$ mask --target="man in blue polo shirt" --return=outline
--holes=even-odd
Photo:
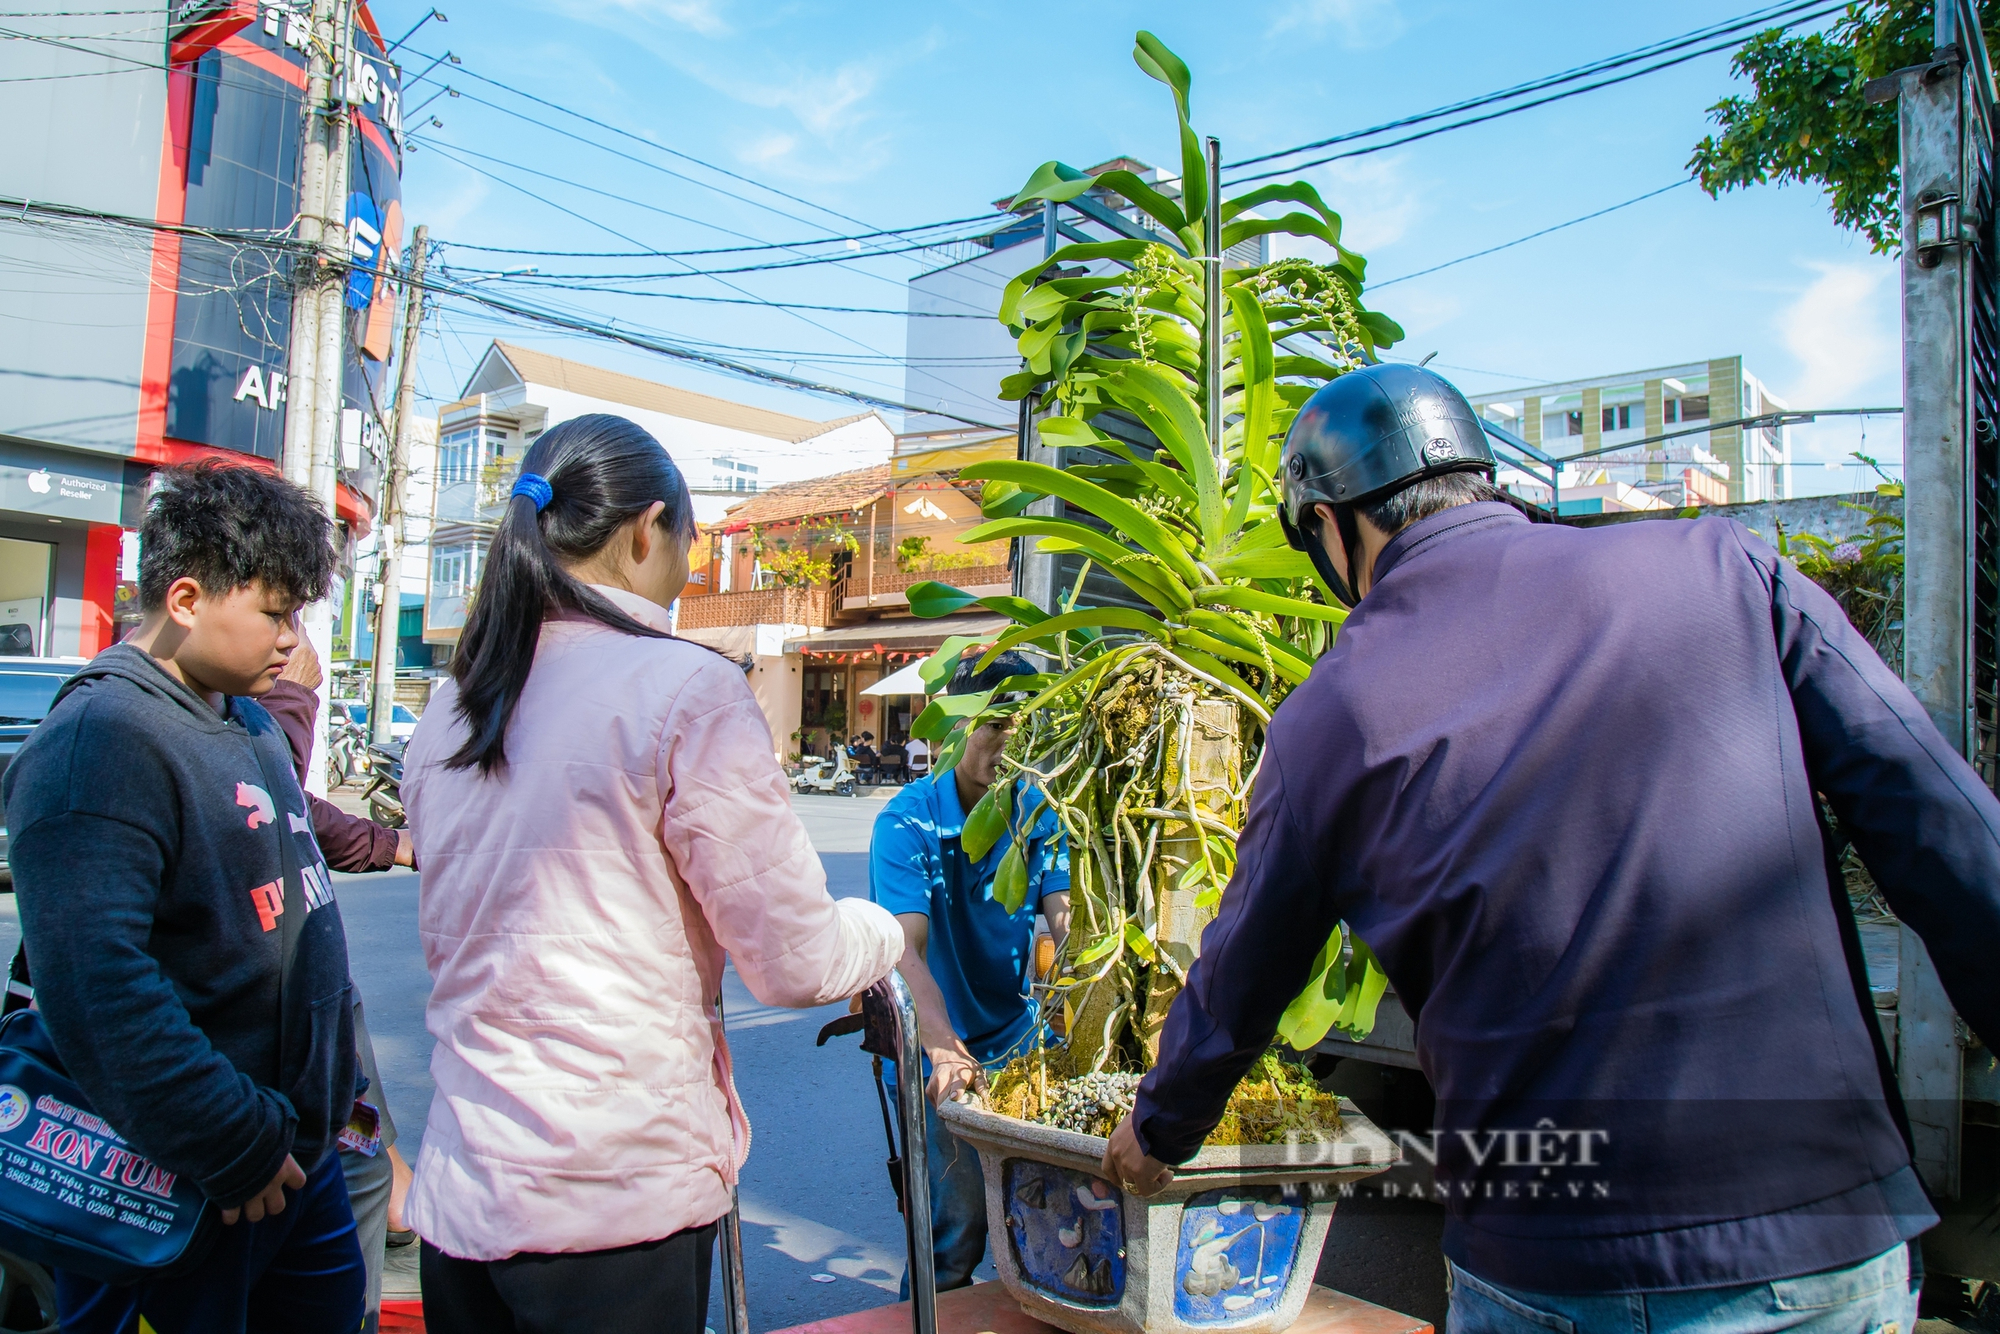
[[[936,1116],[934,1105],[984,1083],[986,1070],[999,1068],[1030,1042],[1039,1016],[1029,990],[1037,912],[1046,917],[1059,948],[1068,928],[1068,853],[1058,822],[1034,788],[1016,779],[1013,808],[1026,818],[1028,888],[1022,907],[1010,913],[992,897],[994,877],[1013,840],[1005,833],[979,862],[971,861],[959,844],[966,815],[993,783],[1009,729],[991,723],[973,732],[956,767],[905,786],[876,819],[870,854],[871,897],[895,913],[904,930],[907,950],[898,966],[913,994],[928,1071],[926,1119],[937,1289],[965,1287],[986,1252],[987,1232],[983,1182],[976,1152],[953,1137]],[[973,672],[980,650],[971,650],[946,688],[949,695],[978,693],[1035,670],[1019,653],[1004,653],[983,672]]]

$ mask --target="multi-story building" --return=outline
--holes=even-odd
[[[94,654],[135,617],[136,531],[153,468],[215,454],[274,469],[285,434],[291,296],[290,257],[256,238],[288,235],[296,213],[308,34],[301,5],[219,1],[104,10],[62,8],[8,17],[19,39],[0,44],[0,191],[13,198],[0,213],[0,260],[10,279],[0,331],[0,626],[23,627],[0,641],[58,654]],[[350,545],[372,524],[398,301],[379,262],[402,247],[400,78],[365,2],[356,7],[355,50],[342,91],[353,111],[347,213],[358,263],[349,281],[337,515]]]
[[[659,439],[694,488],[697,518],[719,521],[729,505],[770,477],[887,459],[894,441],[888,425],[873,411],[820,422],[722,399],[497,341],[488,348],[457,400],[439,412],[423,637],[444,658],[458,639],[488,545],[506,504],[521,456],[544,429],[590,413],[611,413],[633,420]],[[708,561],[696,553],[697,592],[708,582]],[[703,485],[726,475],[731,486]]]
[[[1786,408],[1734,355],[1705,361],[1469,396],[1476,411],[1555,459],[1568,460],[1559,473],[1560,509],[1565,514],[1624,509],[1768,501],[1790,497],[1791,446],[1789,426],[1745,426],[1743,421]],[[1510,472],[1501,481],[1528,499],[1547,504],[1549,488],[1544,480]]]
[[[935,651],[952,635],[991,640],[1010,622],[978,608],[935,619],[914,618],[907,597],[909,586],[927,580],[944,581],[978,597],[1012,593],[1007,543],[967,544],[962,536],[979,524],[978,483],[959,481],[958,471],[976,462],[1015,457],[1015,436],[965,429],[898,436],[895,455],[885,464],[773,487],[732,507],[723,521],[705,531],[699,574],[677,606],[676,633],[709,644],[742,663],[769,723],[780,758],[802,751],[826,755],[828,746],[863,730],[873,733],[878,746],[902,742],[925,701],[920,692],[877,696],[863,693],[883,678]]]

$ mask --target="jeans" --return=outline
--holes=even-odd
[[[985,1257],[988,1235],[983,1175],[977,1151],[954,1136],[942,1123],[926,1096],[924,1100],[928,1176],[931,1200],[933,1250],[937,1291],[943,1292],[971,1285],[974,1270]],[[892,1077],[893,1069],[885,1063],[885,1081],[892,1108],[896,1106],[896,1085]],[[906,1271],[900,1289],[902,1300],[910,1298],[910,1277]]]
[[[372,1157],[342,1149],[339,1156],[357,1229],[357,1239],[363,1257],[366,1275],[365,1297],[368,1317],[361,1334],[374,1334],[378,1326],[381,1279],[385,1248],[388,1208],[393,1182],[393,1171],[385,1145]]]
[[[363,1323],[365,1272],[338,1155],[328,1152],[299,1191],[287,1191],[284,1211],[254,1223],[244,1219],[222,1228],[214,1248],[197,1268],[179,1277],[115,1287],[63,1271],[56,1271],[58,1309],[64,1334],[137,1334],[144,1326],[163,1334],[354,1334]]]
[[[1912,1246],[1901,1245],[1854,1266],[1769,1282],[1682,1291],[1622,1294],[1559,1295],[1522,1292],[1477,1278],[1455,1264],[1449,1264],[1450,1301],[1448,1323],[1451,1334],[1731,1334],[1914,1334],[1922,1267],[1911,1264]]]

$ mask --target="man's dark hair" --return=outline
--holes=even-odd
[[[974,671],[984,652],[983,648],[968,651],[960,660],[946,688],[946,695],[973,694],[996,687],[1011,676],[1035,674],[1038,670],[1025,656],[1014,650],[1003,651],[984,671]]]
[[[279,476],[245,465],[212,459],[164,469],[155,474],[155,490],[142,523],[138,588],[141,611],[151,612],[163,608],[169,587],[179,578],[192,577],[206,593],[222,595],[254,582],[304,604],[321,599],[331,584],[335,563],[328,518],[310,494]]]
[[[1411,524],[1462,504],[1484,501],[1508,502],[1505,493],[1474,471],[1458,471],[1423,479],[1380,500],[1358,503],[1355,508],[1384,534],[1392,536]]]

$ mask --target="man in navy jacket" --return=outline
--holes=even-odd
[[[1286,524],[1353,612],[1329,652],[1275,714],[1231,885],[1166,1025],[1157,1062],[1106,1156],[1106,1171],[1146,1194],[1200,1146],[1239,1077],[1265,1048],[1335,923],[1345,918],[1376,953],[1415,1023],[1418,1056],[1439,1097],[1434,1143],[1453,1285],[1452,1329],[1593,1327],[1644,1301],[1650,1326],[1800,1327],[1800,1308],[1855,1329],[1915,1320],[1908,1242],[1935,1221],[1911,1156],[1842,881],[1832,874],[1820,793],[1898,915],[1924,939],[1954,1005],[1977,1034],[2000,1041],[2000,804],[1827,595],[1741,526],[1723,519],[1641,522],[1589,530],[1532,524],[1473,472],[1491,466],[1482,431],[1456,389],[1416,367],[1376,367],[1335,380],[1303,410],[1285,446]]]

